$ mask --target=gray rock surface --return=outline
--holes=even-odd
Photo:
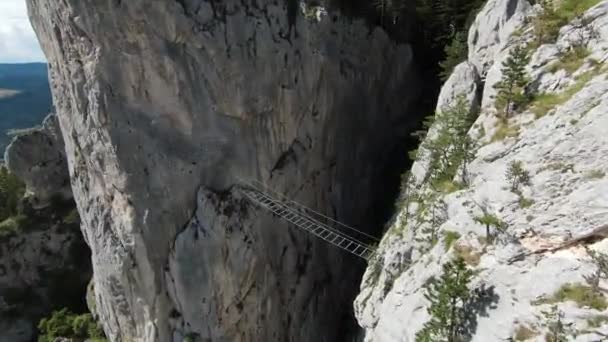
[[[333,341],[344,334],[358,266],[352,258],[293,229],[238,198],[237,179],[262,179],[272,188],[343,221],[364,228],[374,215],[367,210],[375,183],[384,181],[379,169],[391,156],[376,151],[393,149],[410,131],[407,122],[408,98],[415,99],[417,86],[411,67],[412,55],[409,46],[393,44],[380,30],[371,30],[364,22],[280,1],[156,1],[28,0],[32,21],[49,61],[53,93],[68,158],[73,190],[83,221],[83,231],[93,253],[96,310],[111,341],[181,341],[183,336],[204,340],[285,341]]]
[[[58,124],[57,118],[53,113],[45,118],[41,127],[29,130],[14,137],[11,143],[6,149],[4,158],[8,169],[13,173],[18,175],[25,182],[27,194],[33,204],[39,207],[48,205],[52,197],[57,196],[64,199],[68,199],[72,196],[63,140]]]
[[[365,340],[374,342],[411,341],[429,318],[426,308],[430,305],[423,295],[427,279],[440,275],[442,264],[458,255],[467,257],[468,265],[476,272],[471,288],[483,285],[494,290],[483,311],[477,312],[477,325],[470,336],[473,342],[514,340],[518,329],[525,326],[535,332],[526,341],[545,341],[548,323],[542,314],[552,306],[538,299],[550,297],[565,284],[586,284],[584,277],[595,271],[597,267],[590,259],[586,247],[608,253],[608,240],[591,241],[552,251],[551,248],[595,230],[608,222],[608,149],[608,67],[592,61],[606,61],[608,1],[603,1],[585,13],[598,34],[587,46],[591,54],[582,61],[579,70],[570,73],[546,67],[555,62],[563,47],[571,46],[580,35],[571,31],[577,29],[575,24],[562,27],[557,43],[542,46],[535,52],[527,68],[540,93],[550,96],[554,104],[545,115],[534,115],[534,105],[508,119],[506,125],[517,133],[503,139],[493,137],[502,124],[496,117],[489,84],[501,79],[500,62],[507,56],[510,44],[500,47],[501,42],[513,41],[519,37],[502,36],[501,25],[479,26],[480,22],[504,17],[504,9],[489,0],[470,32],[475,35],[485,30],[486,37],[495,37],[496,48],[478,48],[478,40],[469,41],[469,64],[487,65],[489,50],[494,61],[487,74],[479,117],[469,133],[479,145],[476,158],[469,166],[470,184],[464,189],[448,193],[435,193],[445,206],[441,216],[443,222],[436,227],[439,241],[433,246],[419,240],[429,223],[415,219],[415,204],[403,207],[380,244],[377,258],[368,265],[355,306],[358,321],[366,330]],[[564,324],[578,333],[567,340],[576,341],[604,341],[608,331],[608,323],[593,324],[593,317],[607,317],[608,309],[592,308],[567,299],[555,303],[564,316]],[[485,212],[495,216],[506,224],[507,233],[501,240],[489,245],[484,243],[485,228],[475,220]],[[531,176],[530,185],[523,187],[520,195],[511,192],[505,173],[510,162],[520,160]],[[460,234],[452,246],[446,246],[445,232]],[[418,193],[429,194],[434,190],[419,184]],[[451,94],[453,86],[447,83],[443,91]],[[522,205],[521,196],[532,201]]]
[[[468,61],[475,66],[479,74],[484,78],[491,66],[495,64],[495,59],[501,51],[506,47],[513,32],[518,28],[522,28],[524,19],[530,12],[532,7],[527,0],[488,0],[476,17],[469,31],[468,38],[469,54]]]

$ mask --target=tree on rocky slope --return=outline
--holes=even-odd
[[[526,101],[525,88],[528,83],[528,77],[525,69],[530,59],[528,52],[523,46],[515,46],[510,52],[509,56],[502,64],[501,72],[502,78],[494,87],[497,91],[495,101],[496,109],[507,118],[511,115],[513,107],[522,106]]]
[[[468,163],[474,159],[476,151],[474,141],[468,136],[468,131],[475,118],[466,99],[462,96],[458,96],[453,104],[447,106],[425,121],[425,128],[429,129],[432,125],[436,130],[429,135],[426,130],[415,134],[421,141],[421,151],[427,155],[429,163],[427,175],[425,180],[435,187],[440,186],[444,182],[451,182],[460,169],[463,181],[466,181],[466,171]]]
[[[433,279],[425,289],[425,298],[431,303],[427,310],[430,315],[430,319],[416,335],[416,342],[431,342],[442,341],[453,342],[462,341],[466,334],[465,328],[468,315],[467,304],[471,296],[471,292],[468,287],[473,275],[462,258],[457,258],[443,265],[443,272],[439,279]]]
[[[587,252],[591,258],[592,261],[597,268],[595,272],[591,274],[584,277],[586,281],[591,287],[595,291],[601,291],[600,284],[600,280],[604,279],[604,280],[608,279],[608,254],[600,252],[587,248]]]
[[[522,162],[518,160],[513,160],[509,165],[506,171],[505,175],[507,179],[510,184],[510,190],[514,193],[519,194],[521,186],[526,185],[530,185],[530,181],[531,181],[529,172],[525,169]]]
[[[24,194],[25,190],[25,185],[14,175],[9,172],[6,167],[2,166],[0,169],[0,222],[12,216],[17,215],[18,211],[18,205]]]

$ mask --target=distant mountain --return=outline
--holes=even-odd
[[[10,138],[6,133],[13,129],[22,129],[32,127],[40,124],[47,113],[51,112],[52,106],[52,100],[49,85],[47,70],[47,65],[43,63],[30,63],[26,64],[0,64],[0,158],[2,158],[6,145],[10,142]]]

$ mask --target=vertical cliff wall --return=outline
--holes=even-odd
[[[471,296],[458,307],[464,315],[457,318],[459,340],[475,342],[500,341],[606,341],[608,335],[606,285],[606,275],[597,276],[606,266],[594,253],[608,253],[608,139],[606,132],[608,123],[608,1],[559,1],[554,3],[562,16],[569,11],[576,12],[556,28],[554,39],[541,41],[535,24],[545,28],[553,24],[538,16],[544,11],[538,0],[534,6],[528,0],[488,0],[470,27],[468,39],[468,60],[457,66],[442,88],[436,112],[448,110],[463,100],[465,113],[468,106],[480,108],[478,116],[468,132],[472,155],[465,171],[447,180],[453,187],[436,186],[427,180],[433,156],[424,143],[411,170],[412,177],[404,192],[401,207],[379,246],[376,257],[367,268],[355,306],[358,322],[366,329],[364,341],[375,342],[427,341],[421,332],[432,322],[438,322],[433,333],[445,327],[445,306],[435,305],[443,298],[457,298],[450,289],[428,297],[429,285],[446,275],[442,265],[461,257],[473,274],[469,287]],[[525,69],[527,102],[514,106],[509,116],[497,109],[497,83],[505,79],[505,64],[516,47],[525,48],[530,58],[520,63]],[[439,141],[439,130],[446,121],[436,120],[425,139],[426,143]],[[513,165],[519,165],[526,181],[514,186]],[[430,340],[446,340],[434,334]]]
[[[393,44],[384,33],[356,20],[290,1],[258,1],[28,0],[31,18],[49,61],[53,95],[65,141],[74,195],[83,221],[83,231],[92,251],[97,311],[112,341],[181,341],[185,336],[193,340],[294,341],[336,341],[345,336],[361,263],[281,223],[242,200],[236,186],[239,178],[263,180],[272,188],[344,221],[364,228],[372,218],[373,188],[385,181],[382,166],[391,158],[390,153],[408,132],[408,111],[416,97],[416,81],[411,69],[411,52],[408,46]]]

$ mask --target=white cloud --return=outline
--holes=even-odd
[[[39,46],[38,41],[29,21],[26,7],[25,0],[0,0],[0,63],[31,62],[45,61],[45,58]]]

